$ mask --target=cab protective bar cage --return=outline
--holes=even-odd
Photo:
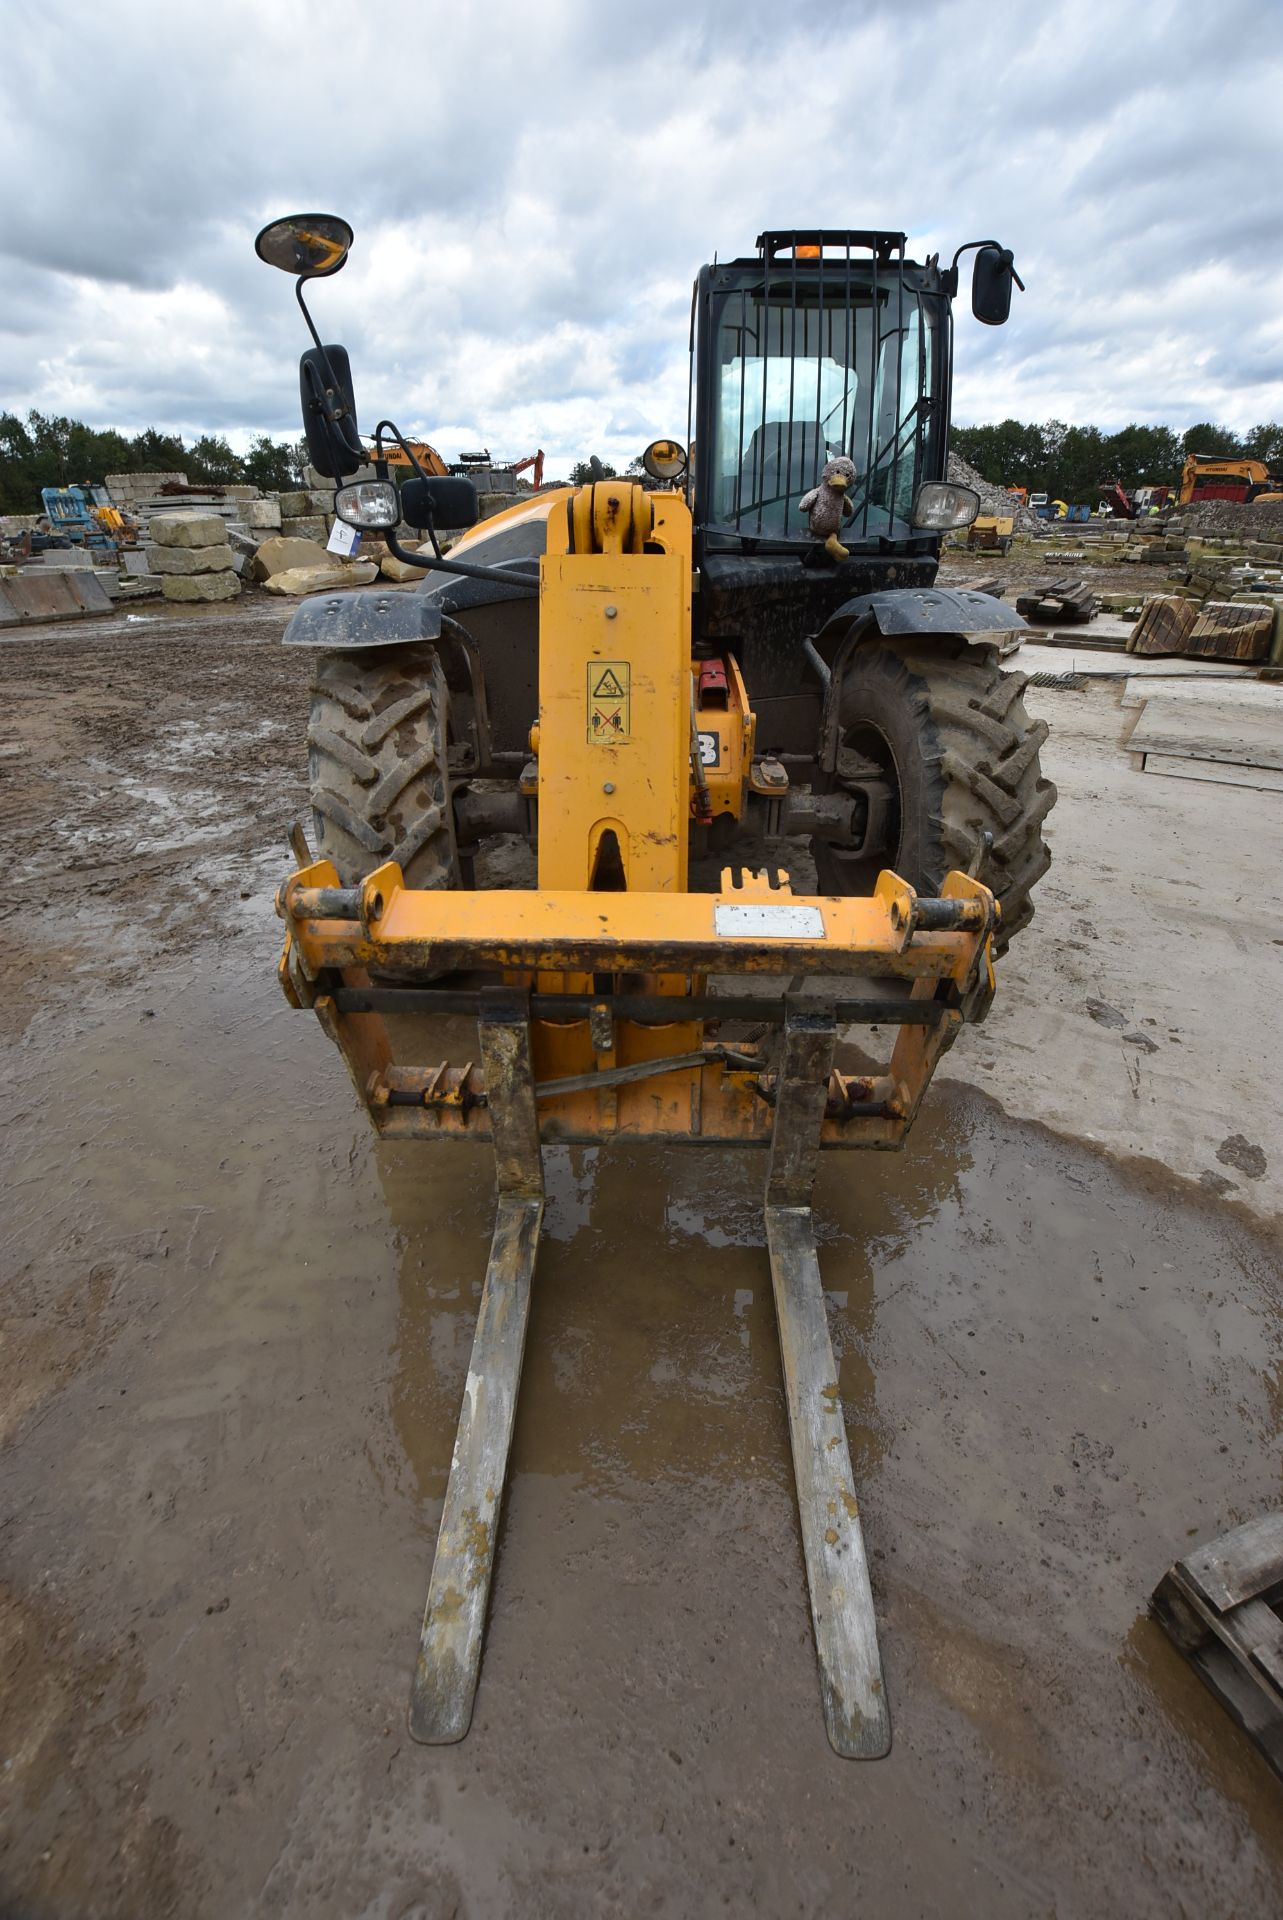
[[[699,518],[703,534],[735,538],[744,546],[807,550],[814,546],[795,504],[817,482],[825,462],[839,451],[852,459],[858,471],[841,539],[863,545],[914,539],[909,510],[897,513],[903,470],[909,466],[912,484],[944,474],[952,345],[952,307],[934,255],[921,266],[906,259],[904,233],[874,230],[768,229],[758,236],[759,258],[707,269],[696,289],[691,320],[699,342],[692,373],[699,386],[697,440]],[[734,440],[734,474],[715,472],[716,444],[724,431]],[[902,343],[909,331],[916,333],[916,390],[905,405],[909,380]],[[825,358],[843,369],[840,401],[825,396]],[[739,394],[720,378],[739,359]],[[727,319],[739,353],[723,360]],[[869,320],[864,342],[858,316],[867,305]],[[928,359],[928,327],[937,334]],[[869,524],[876,510],[884,524]]]

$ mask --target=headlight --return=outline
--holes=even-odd
[[[349,526],[367,530],[394,528],[401,519],[398,490],[392,481],[373,480],[360,482],[338,488],[335,497],[335,516]]]
[[[938,532],[969,526],[980,511],[980,497],[973,489],[950,483],[928,483],[919,488],[913,507],[912,526]]]

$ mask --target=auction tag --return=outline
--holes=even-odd
[[[587,740],[589,744],[617,744],[630,738],[630,663],[622,661],[588,663],[587,674]]]
[[[359,551],[361,535],[358,529],[336,519],[330,532],[327,544],[327,551],[346,557],[352,557]]]

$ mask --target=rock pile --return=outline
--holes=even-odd
[[[153,573],[160,575],[165,599],[181,602],[208,602],[229,600],[240,595],[240,585],[224,519],[219,515],[192,511],[154,514],[149,523],[148,563]]]
[[[1042,524],[1035,513],[1021,506],[1005,488],[989,484],[979,472],[952,450],[947,459],[947,480],[952,484],[969,487],[980,495],[982,515],[1013,516],[1016,532],[1036,531]]]

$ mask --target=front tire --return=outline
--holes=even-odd
[[[936,895],[947,871],[974,865],[1003,908],[994,950],[1001,953],[1033,917],[1032,889],[1051,863],[1041,827],[1056,799],[1056,788],[1041,773],[1039,751],[1049,732],[1045,721],[1030,719],[1022,702],[1027,675],[1007,674],[959,641],[960,650],[879,644],[859,648],[846,668],[840,692],[838,778],[858,798],[867,797],[860,842],[812,841],[820,890],[841,895],[871,893],[880,869],[888,866],[922,894]],[[982,849],[986,832],[993,837],[987,852]]]
[[[310,791],[318,856],[332,860],[344,886],[353,886],[388,859],[399,862],[409,889],[446,889],[460,884],[447,758],[448,700],[444,673],[435,647],[415,645],[319,655],[314,676],[308,734]]]

